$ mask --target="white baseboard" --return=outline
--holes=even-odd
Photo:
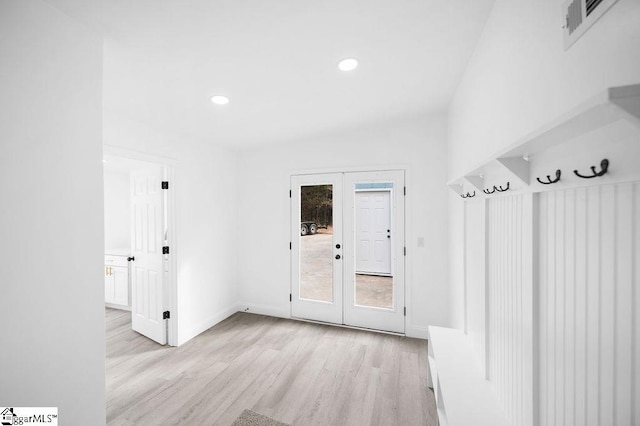
[[[290,309],[276,307],[272,306],[249,303],[239,303],[237,309],[238,312],[245,312],[269,316],[290,319],[291,317]],[[408,324],[406,326],[405,335],[409,337],[428,340],[428,327],[424,326],[415,326]]]
[[[271,306],[266,305],[262,305],[250,303],[242,303],[242,302],[238,304],[237,309],[238,312],[245,312],[264,315],[269,316],[283,318],[291,318],[290,309]]]
[[[236,305],[233,305],[195,326],[185,331],[179,332],[178,339],[178,347],[205,331],[237,312],[238,310]]]
[[[408,338],[409,337],[427,340],[429,335],[428,331],[428,327],[416,326],[409,324],[406,325],[405,334]]]

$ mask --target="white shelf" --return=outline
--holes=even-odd
[[[512,190],[525,190],[532,186],[537,190],[546,190],[552,188],[539,186],[535,179],[536,173],[540,172],[540,160],[535,168],[536,159],[548,159],[544,154],[550,151],[561,152],[565,155],[581,154],[584,158],[584,151],[599,152],[594,146],[608,144],[613,141],[624,141],[623,150],[636,156],[640,139],[640,84],[610,88],[595,96],[530,134],[484,160],[464,174],[448,182],[449,187],[460,195],[476,190],[476,195],[485,196],[482,190],[486,187],[491,188],[499,176],[499,182],[511,182]],[[629,179],[637,177],[628,167],[624,169],[618,168],[618,179]],[[568,177],[577,164],[573,164],[573,168],[563,170],[564,176]],[[589,166],[584,166],[588,172],[590,165],[598,165],[589,157]],[[550,170],[542,175],[553,174],[556,170]],[[558,147],[568,146],[564,151]],[[602,151],[606,156],[608,151]]]
[[[454,329],[430,326],[429,331],[430,365],[438,412],[442,423],[451,426],[506,426],[510,424],[507,418],[491,388],[490,383],[483,377],[478,359],[474,355],[474,351],[469,339],[463,332]]]
[[[515,143],[498,155],[497,158],[514,157],[520,157],[528,155],[532,155],[590,132],[607,126],[619,120],[628,120],[640,127],[640,84],[610,88],[588,100],[572,110],[519,141]]]

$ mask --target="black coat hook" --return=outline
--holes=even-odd
[[[484,189],[483,190],[484,193],[487,194],[493,194],[496,190],[497,189],[495,185],[494,185],[492,190]]]
[[[466,194],[462,194],[461,197],[464,198],[471,198],[475,196],[476,194],[474,190],[473,194],[470,194],[468,191]]]
[[[559,169],[555,172],[556,178],[555,180],[551,180],[550,175],[547,175],[547,182],[542,181],[539,177],[536,177],[537,181],[542,184],[546,184],[545,185],[557,183],[560,179],[561,175],[561,170]]]
[[[497,187],[497,189],[494,185],[495,190],[497,190],[499,192],[504,192],[510,189],[510,182],[507,182],[506,188],[504,188],[501,186]]]
[[[595,167],[596,166],[591,166],[591,170],[593,174],[590,176],[581,175],[578,171],[579,170],[574,170],[575,175],[579,177],[587,179],[590,178],[598,177],[602,176],[607,173],[609,163],[607,159],[603,159],[600,164],[601,170],[600,172],[596,172]]]

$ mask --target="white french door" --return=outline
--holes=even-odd
[[[291,176],[292,288],[292,317],[404,333],[404,171],[380,171],[376,172],[339,173]]]
[[[132,172],[131,176],[132,186],[131,200],[132,208],[132,251],[135,260],[131,263],[132,267],[131,277],[132,287],[132,326],[133,330],[161,344],[166,344],[167,340],[165,323],[163,319],[164,306],[163,267],[163,247],[165,231],[165,213],[162,188],[163,167],[159,166],[150,167],[143,170]]]
[[[381,171],[376,172],[344,173],[344,206],[343,217],[346,253],[343,264],[344,288],[344,324],[381,330],[404,333],[404,278],[404,171]],[[361,260],[364,256],[368,259],[367,263]]]

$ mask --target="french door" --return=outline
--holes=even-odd
[[[292,303],[292,317],[404,333],[404,171],[377,171],[371,172],[336,173],[291,176]]]

